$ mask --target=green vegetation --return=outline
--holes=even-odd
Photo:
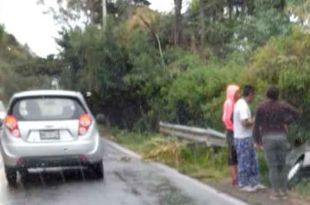
[[[295,190],[299,193],[304,197],[308,197],[309,199],[310,189],[310,183],[309,179],[305,179],[301,181],[294,189]]]
[[[309,1],[262,0],[236,1],[217,1],[192,0],[184,15],[180,12],[182,0],[175,1],[175,12],[166,14],[157,12],[148,8],[149,2],[145,0],[123,1],[108,1],[108,19],[106,28],[102,29],[102,14],[99,0],[87,0],[83,2],[72,0],[60,0],[59,7],[52,10],[55,20],[64,27],[57,42],[61,49],[60,55],[43,59],[35,57],[26,46],[19,45],[14,36],[7,34],[1,25],[0,30],[0,80],[2,94],[6,99],[14,92],[26,89],[43,88],[50,88],[52,78],[60,79],[61,88],[93,92],[89,102],[94,113],[103,113],[112,126],[141,132],[156,131],[159,120],[204,127],[208,126],[219,130],[223,129],[221,121],[221,109],[225,96],[225,87],[230,83],[246,84],[251,82],[257,89],[256,104],[263,98],[265,90],[269,84],[277,84],[282,92],[282,97],[303,110],[302,120],[291,131],[292,142],[309,140],[310,100],[310,63],[309,59],[310,47],[310,36],[307,30],[307,24],[300,22],[307,19],[307,14],[301,12],[308,8]],[[300,17],[296,23],[290,22],[291,12]],[[78,20],[84,20],[83,26],[72,26]],[[140,136],[143,144],[144,136]]]
[[[228,178],[227,155],[227,150],[224,148],[208,148],[204,143],[195,143],[187,141],[181,141],[173,137],[169,137],[157,134],[144,133],[130,132],[117,129],[113,129],[107,136],[111,139],[121,144],[138,153],[146,160],[157,161],[168,165],[175,168],[181,172],[205,182],[214,182]],[[268,185],[268,171],[263,152],[259,151],[258,154],[258,158],[260,166],[259,169],[261,178],[264,183]],[[107,133],[108,129],[104,129],[103,132]]]
[[[309,64],[310,37],[306,23],[299,22],[308,18],[302,11],[308,8],[309,1],[262,0],[218,1],[192,0],[184,15],[180,12],[182,0],[175,1],[175,12],[166,14],[154,11],[148,8],[149,2],[144,0],[116,1],[108,1],[107,28],[102,28],[102,14],[99,0],[87,0],[82,2],[74,0],[60,0],[59,7],[52,10],[55,20],[64,27],[57,42],[61,49],[60,55],[42,59],[32,56],[26,47],[20,46],[13,37],[5,33],[2,26],[0,30],[1,44],[1,75],[0,80],[6,98],[13,93],[22,89],[49,88],[53,78],[60,79],[61,88],[93,92],[89,102],[94,113],[103,113],[112,126],[138,131],[156,131],[159,120],[204,127],[208,126],[220,130],[224,129],[221,122],[221,109],[225,96],[225,87],[230,83],[246,84],[251,83],[258,89],[256,103],[263,98],[266,87],[270,84],[276,84],[281,88],[283,98],[304,111],[301,122],[292,129],[292,140],[302,142],[309,139],[310,95],[306,92],[310,89]],[[300,17],[296,23],[290,22],[291,12]],[[71,26],[78,20],[83,20],[83,26]],[[11,52],[6,51],[8,45],[13,45]]]
[[[230,83],[246,84],[250,83],[257,87],[258,93],[257,102],[262,99],[266,88],[270,83],[280,86],[284,98],[303,110],[303,119],[293,131],[299,133],[291,141],[303,141],[309,138],[309,110],[308,106],[309,75],[305,75],[309,69],[309,33],[304,31],[305,25],[290,22],[290,12],[308,3],[302,2],[292,4],[283,0],[239,1],[245,3],[240,8],[235,1],[203,1],[193,0],[184,15],[179,12],[181,0],[176,1],[175,14],[165,14],[150,10],[147,1],[108,1],[108,24],[104,31],[100,25],[102,17],[97,5],[99,1],[87,1],[85,5],[73,0],[62,0],[70,3],[66,6],[59,4],[59,12],[54,12],[56,20],[65,26],[58,43],[62,49],[59,58],[66,68],[60,75],[63,88],[92,92],[93,96],[89,101],[95,113],[104,113],[110,124],[117,127],[139,131],[155,131],[159,120],[204,127],[209,126],[219,130],[223,129],[221,121],[221,109],[225,96],[225,87]],[[83,28],[68,26],[73,21],[85,17],[89,20]]]
[[[28,46],[26,45],[23,46],[19,44],[13,35],[6,32],[4,26],[0,25],[0,99],[6,101],[15,93],[19,91],[33,89],[46,89],[51,88],[51,82],[53,78],[57,78],[62,72],[63,67],[61,61],[54,59],[54,56],[50,56],[46,59],[40,58],[32,54]]]
[[[227,84],[236,83],[242,85],[250,83],[257,88],[257,97],[252,110],[263,97],[268,84],[277,84],[281,90],[282,97],[304,112],[299,123],[291,128],[290,140],[298,144],[310,139],[310,92],[310,69],[309,0],[192,0],[185,13],[181,13],[183,0],[175,0],[175,11],[167,14],[150,10],[148,0],[125,0],[108,1],[108,15],[107,26],[103,29],[100,0],[57,0],[59,7],[51,10],[57,23],[62,25],[63,29],[57,42],[61,49],[59,55],[42,59],[34,56],[27,47],[19,45],[13,36],[6,33],[4,27],[0,25],[0,97],[7,99],[16,91],[38,88],[50,88],[52,78],[60,79],[61,88],[92,92],[92,97],[88,99],[93,113],[103,113],[109,124],[115,127],[140,133],[153,132],[157,130],[159,120],[223,130],[221,119],[221,110]],[[132,134],[117,132],[117,140],[140,153],[146,158],[163,162],[195,177],[205,179],[217,179],[227,175],[225,150],[210,150],[185,143],[148,134]],[[261,174],[265,176],[267,172],[262,153],[259,153]],[[48,1],[40,0],[43,4]]]
[[[285,37],[273,38],[264,46],[256,50],[251,60],[251,62],[246,69],[246,79],[258,88],[258,93],[263,93],[268,84],[277,84],[281,90],[282,97],[293,104],[299,107],[303,112],[302,120],[298,124],[298,126],[291,130],[291,136],[303,141],[310,139],[309,131],[310,111],[309,107],[310,99],[309,91],[310,87],[310,61],[309,57],[310,47],[310,35],[302,32],[298,28],[294,28],[291,34]]]
[[[101,127],[101,131],[110,139],[119,143],[141,155],[144,160],[150,160],[160,162],[172,167],[185,174],[206,183],[215,183],[224,180],[228,178],[227,155],[227,150],[224,148],[209,148],[205,146],[205,144],[186,141],[181,141],[176,138],[165,136],[158,134],[132,132],[116,129],[108,129]],[[295,200],[306,201],[309,199],[310,183],[309,179],[306,178],[292,188],[292,194]],[[268,169],[263,151],[257,151],[257,156],[259,163],[259,172],[260,178],[263,184],[270,186],[268,173]]]

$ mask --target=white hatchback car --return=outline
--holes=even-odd
[[[95,120],[88,107],[81,93],[71,91],[49,90],[42,90],[40,91],[28,91],[15,94],[11,99],[8,108],[7,114],[3,122],[1,142],[1,151],[4,163],[7,180],[11,186],[16,183],[17,170],[21,173],[28,173],[28,168],[66,166],[85,166],[93,169],[99,178],[103,178],[104,174],[102,161],[103,157],[99,134]]]

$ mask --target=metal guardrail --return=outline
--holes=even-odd
[[[197,127],[192,127],[181,125],[172,124],[170,123],[161,122],[159,123],[160,133],[167,135],[174,136],[181,138],[198,142],[203,142],[207,144],[207,146],[216,147],[225,147],[226,145],[226,138],[225,134],[209,128],[205,129]]]

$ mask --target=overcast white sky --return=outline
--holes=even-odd
[[[28,44],[33,52],[42,57],[46,57],[48,55],[57,53],[57,46],[54,39],[58,35],[56,26],[51,16],[42,14],[42,7],[36,4],[37,0],[0,0],[0,24],[4,24],[6,31],[13,34],[21,44]],[[150,8],[165,12],[170,12],[173,8],[173,0],[149,0],[152,4]]]

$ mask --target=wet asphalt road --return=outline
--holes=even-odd
[[[101,204],[110,205],[171,205],[235,205],[233,204],[243,205],[244,203],[218,192],[211,188],[201,184],[192,179],[182,175],[167,167],[156,163],[143,161],[122,149],[115,144],[106,140],[102,140],[104,147],[104,156],[105,176],[105,180],[96,180],[89,171],[81,169],[69,170],[60,168],[49,170],[34,170],[27,179],[27,181],[19,179],[17,187],[11,188],[8,186],[4,175],[4,171],[2,161],[0,161],[0,205],[86,205],[97,205]]]

